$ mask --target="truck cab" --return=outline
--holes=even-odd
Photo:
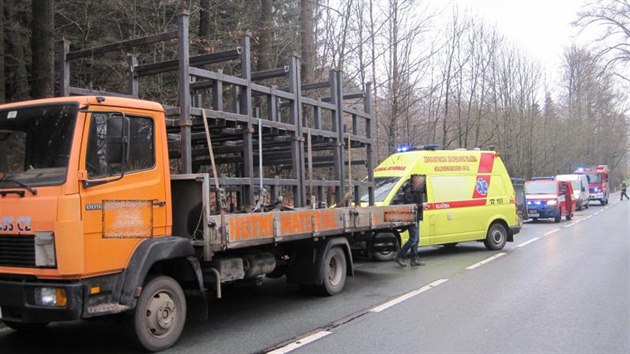
[[[572,186],[570,182],[566,181],[555,180],[551,177],[531,180],[525,183],[525,191],[527,202],[527,213],[528,217],[536,221],[540,218],[552,218],[556,222],[560,222],[562,217],[566,217],[566,220],[571,220],[574,212],[576,203],[572,196],[573,192]]]
[[[583,168],[578,169],[575,173],[580,174],[586,175],[588,181],[589,189],[589,200],[599,201],[602,206],[608,204],[609,196],[608,169],[608,165],[598,165],[598,166],[585,169]]]
[[[89,96],[57,98],[5,105],[0,108],[0,148],[2,152],[0,188],[0,304],[3,320],[8,326],[27,323],[33,325],[123,311],[132,304],[135,284],[126,290],[129,301],[113,298],[113,289],[122,287],[129,274],[124,272],[141,242],[148,238],[158,239],[170,233],[170,184],[165,182],[169,175],[163,107],[153,102],[121,98]]]

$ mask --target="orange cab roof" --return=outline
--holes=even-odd
[[[0,109],[8,109],[14,107],[29,105],[35,105],[51,103],[71,102],[75,102],[81,105],[95,105],[121,107],[132,108],[136,108],[163,112],[164,110],[161,104],[156,102],[132,98],[128,98],[111,96],[71,96],[67,97],[61,97],[21,101],[0,105]]]

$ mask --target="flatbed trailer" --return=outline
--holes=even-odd
[[[68,42],[60,43],[60,97],[0,105],[0,153],[9,155],[9,163],[0,166],[0,316],[5,324],[17,330],[39,331],[49,323],[123,314],[137,344],[148,351],[164,350],[177,342],[187,318],[208,318],[208,298],[222,296],[222,285],[286,276],[287,281],[314,293],[333,295],[343,290],[347,275],[353,275],[353,262],[349,244],[360,239],[377,248],[377,234],[404,232],[416,219],[416,205],[357,207],[366,201],[373,205],[370,92],[343,94],[342,73],[333,70],[327,82],[301,84],[298,58],[293,56],[286,67],[255,73],[251,72],[249,39],[246,35],[238,49],[190,57],[188,43],[188,14],[184,11],[178,16],[178,30],[103,46],[70,51]],[[140,65],[135,57],[129,57],[129,92],[118,94],[71,87],[70,62],[78,59],[177,39],[177,59]],[[178,107],[140,99],[139,80],[146,75],[174,71],[178,73]],[[241,72],[231,75],[201,67],[212,63],[240,59]],[[330,96],[316,99],[302,95],[306,89],[322,89]],[[280,76],[287,86],[266,86],[256,81]],[[364,109],[343,102],[359,99]],[[367,180],[358,180],[352,176],[368,176]]]

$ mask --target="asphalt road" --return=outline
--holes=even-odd
[[[577,213],[573,221],[526,223],[524,230],[501,251],[488,252],[481,243],[460,244],[453,250],[437,247],[422,248],[421,254],[427,266],[401,269],[393,263],[357,262],[356,277],[349,278],[343,293],[329,298],[307,296],[281,279],[267,281],[260,287],[236,287],[225,289],[224,299],[211,301],[210,321],[189,322],[179,342],[167,353],[244,353],[265,352],[276,349],[282,353],[294,348],[293,353],[474,352],[517,352],[630,353],[630,261],[629,257],[630,221],[630,201],[617,203],[618,194],[614,194],[608,208],[592,204],[590,209]],[[56,351],[60,352],[131,352],[122,324],[113,321],[82,321],[52,325],[40,333],[28,334],[0,328],[0,353]]]

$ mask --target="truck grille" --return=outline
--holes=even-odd
[[[35,267],[35,252],[34,241],[35,237],[31,235],[26,236],[22,235],[18,236],[14,235],[0,235],[0,266],[27,267]]]

